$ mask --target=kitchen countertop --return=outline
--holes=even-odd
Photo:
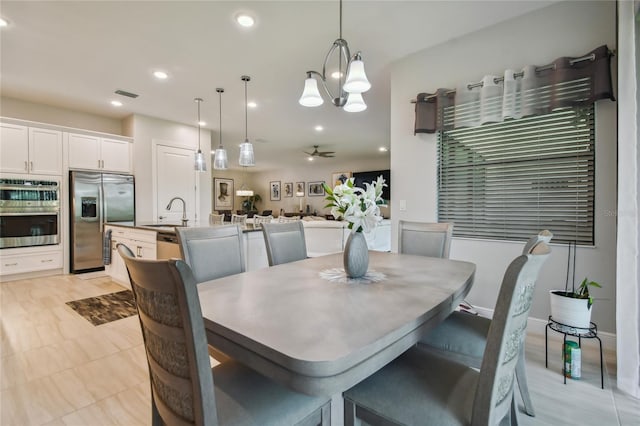
[[[158,232],[176,234],[176,227],[182,227],[182,225],[176,224],[171,224],[148,222],[134,223],[136,222],[108,222],[106,225],[132,229],[149,230]],[[251,232],[260,231],[260,229],[254,229],[252,225],[247,225],[241,229],[244,233]],[[203,226],[196,222],[195,223],[186,225],[188,227],[196,227]],[[225,225],[229,225],[231,223],[225,223]]]

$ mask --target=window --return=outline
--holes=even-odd
[[[475,127],[439,131],[438,213],[439,221],[454,222],[454,236],[508,240],[525,240],[545,228],[554,232],[554,242],[576,241],[577,245],[594,245],[595,142],[594,131],[594,106],[586,107],[563,108],[550,113]],[[453,108],[445,108],[445,123],[447,114],[452,114]]]

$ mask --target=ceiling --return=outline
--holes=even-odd
[[[217,86],[225,89],[222,99],[222,140],[229,153],[231,167],[237,168],[238,144],[244,140],[245,123],[243,74],[249,75],[248,99],[257,103],[257,107],[248,111],[248,137],[254,144],[257,171],[304,163],[313,145],[320,145],[320,151],[336,151],[336,158],[315,159],[324,162],[390,155],[377,150],[382,146],[389,147],[390,107],[390,72],[393,62],[411,53],[551,4],[539,1],[375,1],[345,0],[343,7],[343,35],[353,52],[361,51],[372,89],[364,95],[368,110],[358,113],[349,113],[333,106],[327,98],[321,107],[305,108],[298,104],[307,70],[321,70],[325,55],[338,35],[339,1],[124,1],[38,2],[1,0],[0,13],[11,24],[2,30],[0,42],[1,91],[4,96],[116,118],[139,114],[195,125],[197,111],[194,97],[204,98],[201,108],[202,118],[213,132],[212,145],[218,145],[219,113]],[[257,21],[249,30],[236,24],[234,17],[241,11],[250,13]],[[170,76],[165,82],[154,79],[151,72],[157,69],[166,70]],[[116,89],[140,94],[137,100],[115,95]],[[415,91],[435,89],[426,76],[424,86]],[[125,103],[120,109],[109,105],[115,98]],[[325,127],[321,133],[313,129],[318,125]]]

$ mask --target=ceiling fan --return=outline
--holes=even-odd
[[[318,151],[318,149],[319,145],[314,145],[314,151],[310,153],[305,151],[306,154],[312,157],[318,157],[329,158],[334,157],[335,152],[331,151],[326,151],[322,152]]]

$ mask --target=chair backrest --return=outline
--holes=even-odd
[[[273,217],[272,215],[262,216],[263,215],[259,215],[255,214],[253,218],[253,224],[255,229],[261,229],[263,223],[268,223],[272,221]]]
[[[262,227],[266,248],[269,266],[272,266],[304,259],[307,257],[307,252],[303,224],[300,220],[287,223],[264,223]]]
[[[209,224],[212,225],[220,225],[224,223],[224,219],[225,215],[223,214],[215,214],[213,213],[209,215]]]
[[[286,223],[300,221],[300,216],[295,216],[287,217],[280,215],[279,217],[278,215],[277,222],[280,223]]]
[[[247,214],[232,214],[231,219],[231,223],[233,224],[237,224],[246,225],[246,220],[248,216]]]
[[[531,254],[517,256],[506,269],[499,293],[489,331],[473,405],[472,425],[498,424],[499,420],[505,417],[511,407],[516,365],[524,339],[528,316],[532,301],[535,284],[541,267],[548,257],[550,250],[545,242],[541,242],[532,249]]]
[[[218,425],[213,376],[211,370],[204,325],[195,281],[188,265],[181,260],[148,260],[136,259],[132,252],[122,244],[118,244],[117,248],[127,268],[139,316],[148,363],[152,394],[152,414],[155,424],[179,424]],[[163,422],[157,422],[158,415]]]
[[[453,223],[433,223],[405,221],[401,220],[399,223],[398,236],[399,234],[398,253],[444,258],[449,258],[450,246],[453,228]]]
[[[263,215],[261,216],[265,216],[272,215],[272,210],[263,210],[261,214]]]
[[[542,230],[536,235],[530,238],[525,244],[523,248],[522,254],[530,254],[537,244],[541,242],[548,244],[553,237],[553,233],[548,230]]]
[[[212,227],[184,228],[176,228],[177,235],[183,260],[190,266],[197,283],[243,272],[246,270],[242,231],[239,225],[224,225]]]

